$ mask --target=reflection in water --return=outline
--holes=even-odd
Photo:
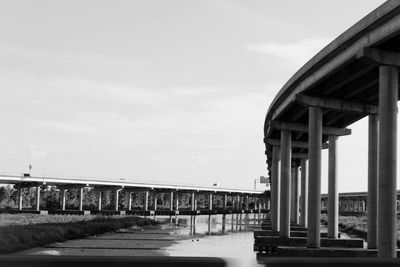
[[[231,214],[226,215],[212,215],[180,216],[170,224],[179,235],[185,235],[192,238],[180,240],[170,247],[165,248],[165,254],[173,256],[207,256],[225,258],[228,262],[228,266],[258,266],[256,259],[256,255],[253,251],[253,246],[254,240],[252,231],[246,231],[249,229],[248,225],[257,223],[253,220],[259,218],[248,214],[241,215]]]
[[[223,214],[224,215],[217,214],[219,215],[183,215],[169,216],[169,223],[170,227],[175,227],[177,231],[181,234],[190,236],[199,235],[206,235],[225,234],[231,232],[236,232],[247,231],[249,226],[251,220],[248,214],[233,214],[229,215]],[[159,216],[155,219],[165,221],[165,216]]]

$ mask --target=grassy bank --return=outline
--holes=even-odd
[[[367,239],[367,216],[363,215],[361,216],[339,216],[339,230],[350,235],[351,236],[356,236],[360,238]],[[400,221],[398,221],[397,226],[397,244],[399,248],[400,242]],[[327,217],[324,213],[321,217],[321,223],[325,224],[326,226],[327,222]]]
[[[38,216],[14,215],[7,215],[4,220],[0,220],[0,254],[9,253],[34,247],[46,245],[55,242],[61,242],[65,240],[72,239],[81,238],[93,235],[104,233],[122,228],[127,228],[133,226],[143,226],[156,223],[151,220],[133,216],[76,216],[66,215]],[[12,223],[19,219],[24,218],[18,223]]]

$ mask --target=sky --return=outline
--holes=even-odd
[[[0,121],[1,125],[0,152],[0,173],[23,174],[32,164],[32,175],[78,177],[170,183],[205,186],[218,182],[221,187],[251,189],[255,178],[268,175],[263,140],[263,125],[267,110],[273,98],[287,80],[308,60],[337,36],[385,1],[379,0],[294,1],[249,0],[148,0],[144,1],[58,0],[5,0],[0,2]],[[354,134],[339,139],[339,192],[364,191],[367,187],[367,122],[363,120],[351,126]],[[322,192],[327,192],[327,154],[323,151],[323,165]]]

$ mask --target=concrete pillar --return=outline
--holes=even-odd
[[[132,192],[126,192],[128,201],[128,209],[129,211],[132,210]]]
[[[102,191],[98,191],[98,210],[101,211],[102,209]]]
[[[245,209],[248,210],[249,210],[249,197],[250,196],[246,195],[246,200],[244,201],[246,201],[245,205]]]
[[[308,160],[306,159],[301,159],[301,194],[300,211],[301,209],[300,218],[300,225],[304,227],[307,227],[307,223],[308,203]]]
[[[84,191],[83,192],[84,188],[82,186],[79,190],[79,211],[82,211],[83,209],[83,205]]]
[[[209,195],[209,210],[212,210],[213,208],[213,195],[211,192]]]
[[[18,188],[18,210],[22,210],[23,206],[23,188]]]
[[[239,195],[237,195],[237,210],[241,210],[242,209],[241,196]]]
[[[367,225],[368,233],[367,237],[368,249],[377,249],[377,241],[378,209],[377,211],[378,205],[378,115],[369,115],[368,138],[368,186],[367,209]]]
[[[154,192],[154,209],[156,212],[157,208],[157,201],[158,197],[157,199],[157,194],[158,193]]]
[[[336,154],[337,146],[337,136],[329,136],[328,169],[328,205],[327,209],[328,219],[328,238],[338,238],[338,224],[339,208],[338,202],[337,179],[337,152]]]
[[[147,211],[148,211],[149,197],[149,191],[147,190],[145,191],[144,202],[144,210]]]
[[[179,195],[177,191],[175,195],[176,201],[176,209],[174,210],[178,211],[179,209]]]
[[[299,197],[298,178],[298,167],[293,165],[292,169],[292,173],[291,182],[292,182],[291,189],[292,194],[291,195],[291,222],[296,223],[294,224],[299,224]]]
[[[309,128],[308,137],[309,147],[308,151],[309,159],[309,181],[308,186],[309,192],[308,201],[309,199],[308,210],[308,220],[307,243],[307,247],[312,248],[320,248],[320,224],[321,202],[320,203],[321,195],[321,160],[322,138],[322,110],[318,107],[309,107]]]
[[[60,190],[61,192],[61,208],[64,212],[65,211],[66,205],[66,189],[62,189]]]
[[[278,146],[273,146],[272,156],[271,179],[271,226],[272,230],[277,231],[279,231],[280,203],[280,147]]]
[[[192,211],[195,211],[195,199],[196,197],[194,192],[192,192],[191,197],[191,207]]]
[[[396,239],[397,235],[396,222],[396,175],[397,153],[397,111],[398,89],[398,75],[397,68],[393,66],[380,66],[379,69],[379,123],[379,149],[378,172],[379,176],[378,181],[379,185],[378,202],[378,257],[383,258],[396,258]]]
[[[228,198],[227,194],[224,194],[223,197],[223,209],[226,210],[227,206],[227,196]]]
[[[120,189],[116,189],[115,192],[115,211],[118,211],[119,209],[119,193]]]
[[[40,190],[41,190],[40,186],[36,186],[36,210],[39,211],[40,209]]]
[[[281,180],[280,205],[280,218],[279,235],[282,237],[290,237],[290,195],[291,185],[290,181],[291,173],[291,132],[287,130],[282,130],[281,133],[281,176],[280,174]]]
[[[173,204],[174,194],[171,190],[170,195],[170,210],[173,211]]]

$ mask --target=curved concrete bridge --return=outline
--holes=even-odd
[[[307,248],[320,248],[321,176],[321,149],[329,148],[328,237],[333,238],[337,236],[338,218],[338,197],[336,177],[336,141],[340,136],[352,134],[346,127],[367,116],[369,117],[368,182],[368,248],[378,248],[378,257],[396,257],[396,160],[398,81],[398,74],[400,63],[400,1],[393,0],[386,2],[343,33],[317,54],[300,69],[294,75],[277,94],[269,108],[265,119],[264,134],[268,168],[271,178],[271,223],[273,230],[278,230],[281,237],[290,237],[290,222],[298,222],[307,228]],[[298,182],[301,165],[301,204],[299,201]],[[302,211],[299,216],[298,209]]]

